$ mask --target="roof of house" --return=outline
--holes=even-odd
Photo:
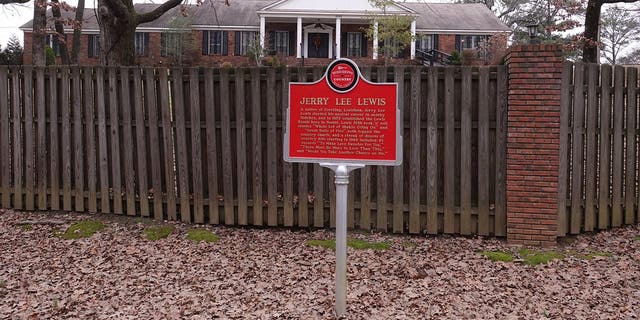
[[[216,0],[198,6],[186,5],[187,16],[182,15],[180,6],[173,8],[159,18],[151,22],[142,24],[138,28],[142,30],[164,29],[170,27],[174,28],[189,24],[195,29],[221,28],[230,29],[259,29],[259,18],[257,12],[273,4],[274,0],[253,0],[233,1],[230,6],[225,6],[224,1]],[[403,1],[402,5],[418,14],[416,21],[416,29],[423,32],[444,33],[458,33],[507,32],[511,30],[503,23],[483,4],[414,3]],[[99,31],[95,8],[85,9],[83,29],[87,32],[95,32]],[[160,5],[156,4],[135,4],[135,10],[140,13],[148,12]],[[62,11],[63,18],[74,18],[75,14],[73,11]],[[24,30],[32,29],[32,20],[20,27]],[[49,28],[53,29],[53,23],[50,18],[47,23]]]
[[[477,32],[484,31],[502,31],[507,32],[512,30],[498,19],[492,11],[482,3],[475,3],[466,4],[458,3],[415,3],[405,2],[404,5],[421,14],[416,18],[416,28],[419,30],[442,31],[473,31]]]

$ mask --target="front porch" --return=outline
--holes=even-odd
[[[380,57],[379,50],[381,45],[378,40],[378,22],[374,20],[376,16],[404,14],[413,17],[410,25],[412,41],[406,53],[401,58],[414,59],[416,54],[416,29],[415,12],[398,4],[387,7],[384,11],[372,6],[366,1],[352,1],[346,9],[345,4],[338,1],[326,1],[322,4],[312,4],[296,0],[277,2],[258,11],[259,21],[259,35],[260,43],[263,48],[269,48],[271,54],[284,55],[289,57],[293,56],[297,59],[308,59],[325,58],[330,59],[346,57],[351,58],[370,58],[374,65]],[[374,21],[370,37],[366,36],[372,20]],[[343,8],[338,10],[330,8]]]

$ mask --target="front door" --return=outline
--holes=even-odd
[[[329,33],[308,33],[308,58],[329,58]]]

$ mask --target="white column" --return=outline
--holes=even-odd
[[[411,42],[410,53],[410,57],[412,60],[415,59],[416,47],[416,22],[414,19],[411,23]]]
[[[302,43],[302,19],[303,18],[299,17],[297,19],[297,39],[296,43],[297,43],[296,53],[296,57],[298,58],[302,58],[302,47],[301,49]]]
[[[260,36],[259,34],[260,40],[260,45],[263,50],[265,50],[265,18],[266,17],[262,16],[260,18]]]
[[[376,21],[374,22],[373,41],[373,51],[372,58],[375,60],[379,59],[378,58],[378,21]]]
[[[341,57],[341,19],[340,17],[336,17],[336,43],[335,47],[336,49],[336,53],[335,55],[337,59],[340,59]]]

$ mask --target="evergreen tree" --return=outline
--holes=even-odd
[[[12,35],[7,44],[7,46],[2,52],[3,58],[5,59],[2,64],[15,65],[22,65],[23,61],[23,48],[20,43],[18,39],[15,35]]]

